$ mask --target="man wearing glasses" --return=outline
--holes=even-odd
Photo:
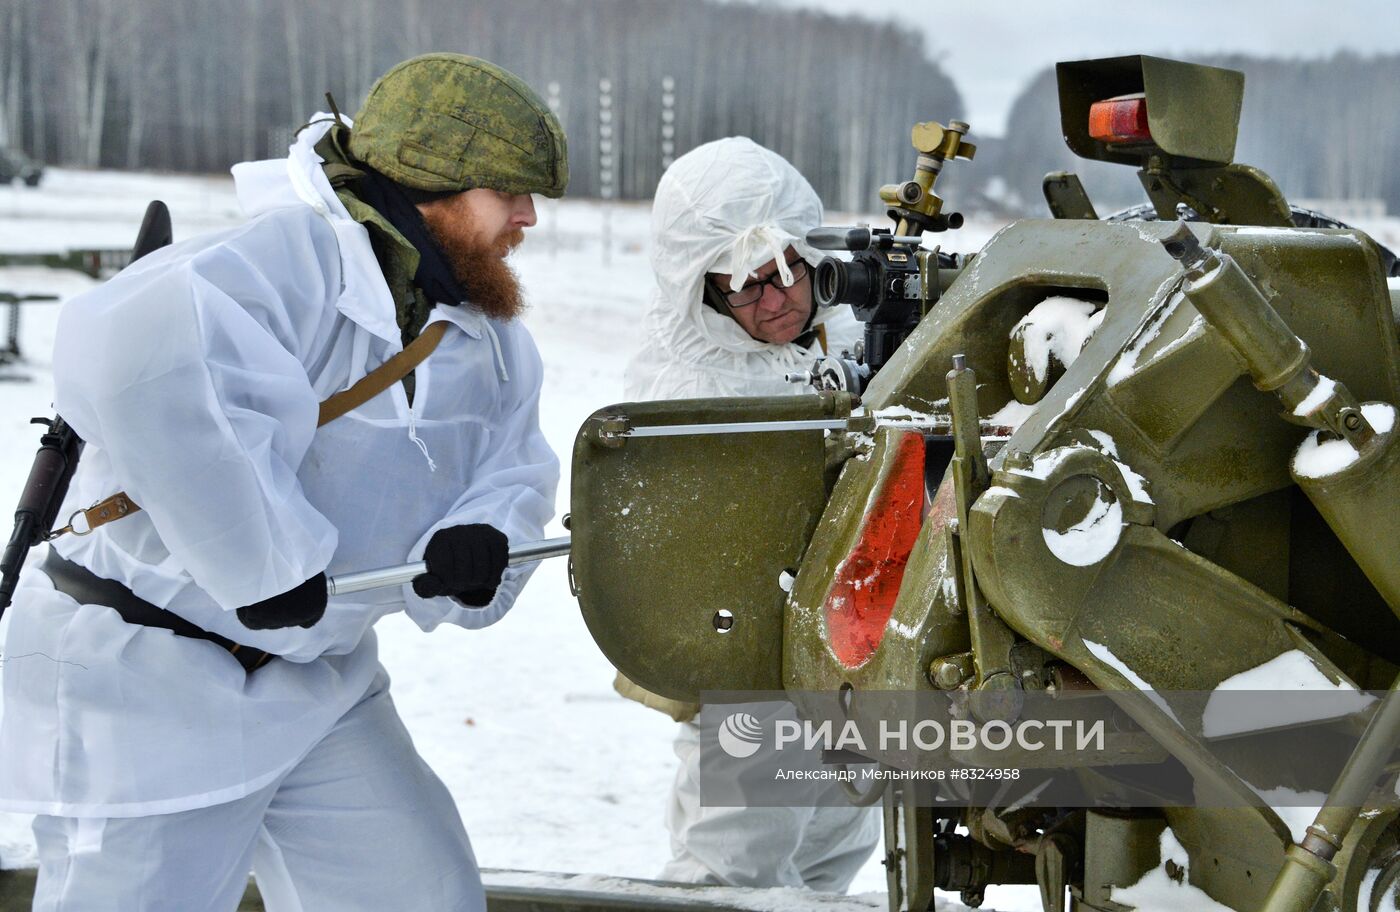
[[[815,313],[810,274],[822,255],[804,241],[806,232],[822,223],[822,205],[813,188],[785,159],[744,137],[735,137],[704,144],[676,160],[659,182],[653,206],[652,261],[657,288],[645,318],[643,347],[626,368],[626,395],[631,400],[802,394],[810,389],[785,381],[785,374],[807,369],[822,352],[822,338],[829,330],[854,343],[858,327],[846,308]]]
[[[806,349],[817,340],[820,329],[809,329],[814,315],[809,265],[790,245],[781,260],[773,259],[760,268],[736,290],[732,290],[734,283],[732,275],[716,274],[706,277],[707,290],[723,307],[722,313],[727,313],[753,339],[774,344],[795,343]]]
[[[805,242],[805,234],[822,223],[822,205],[813,188],[785,159],[746,138],[729,138],[702,145],[678,159],[660,180],[653,205],[652,260],[657,287],[645,319],[645,342],[626,370],[625,395],[630,400],[789,395],[811,392],[807,386],[787,382],[784,375],[806,370],[827,344],[853,343],[859,327],[846,309],[816,311],[810,275],[821,254]],[[844,893],[879,840],[879,810],[849,807],[840,796],[837,782],[814,784],[809,807],[703,807],[698,790],[701,735],[708,730],[709,740],[732,707],[687,705],[651,694],[619,675],[617,690],[682,722],[675,744],[679,765],[667,813],[673,856],[661,874],[663,879],[737,886],[798,887]],[[759,750],[747,763],[772,762],[771,751]],[[789,709],[780,718],[796,718]]]

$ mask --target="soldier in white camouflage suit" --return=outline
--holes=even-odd
[[[63,514],[120,492],[141,508],[82,537],[65,536],[22,578],[10,619],[0,742],[0,807],[33,814],[41,864],[35,910],[234,910],[254,869],[269,910],[484,910],[476,861],[451,795],[418,755],[391,702],[372,627],[381,616],[402,610],[427,631],[445,622],[478,629],[508,612],[531,570],[507,567],[507,542],[537,539],[552,513],[559,466],[537,425],[542,366],[533,341],[517,320],[520,292],[504,257],[536,220],[531,193],[561,196],[568,178],[563,130],[543,102],[516,76],[478,59],[438,53],[401,63],[377,82],[353,123],[323,114],[300,132],[287,158],[235,166],[236,191],[251,221],[239,228],[182,242],[145,257],[107,284],[69,302],[60,317],[54,361],[56,408],[88,444]],[[424,559],[428,570],[409,585],[327,598],[327,575]],[[410,372],[393,358],[407,350],[420,359]]]
[[[803,394],[810,389],[787,381],[784,374],[805,371],[829,344],[853,343],[859,326],[846,308],[816,312],[810,275],[821,255],[804,241],[806,232],[822,223],[822,206],[813,188],[785,159],[746,138],[729,138],[702,145],[678,159],[659,182],[653,207],[652,262],[658,287],[646,316],[646,341],[626,371],[625,394],[631,400]],[[850,807],[832,781],[813,787],[808,807],[702,807],[699,794],[700,742],[708,730],[709,742],[731,708],[685,705],[648,693],[619,675],[619,692],[670,714],[682,724],[674,746],[680,762],[667,814],[674,857],[661,874],[665,879],[739,886],[785,886],[844,892],[880,840],[879,809]],[[761,765],[775,761],[770,750],[761,750],[750,758],[726,762]],[[791,711],[761,720],[769,730],[775,718],[796,718]]]

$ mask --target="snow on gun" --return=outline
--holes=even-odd
[[[1297,653],[1331,689],[1387,691],[1400,656],[1400,454],[1392,419],[1400,394],[1400,344],[1387,276],[1399,273],[1394,255],[1361,232],[1292,206],[1265,173],[1233,161],[1244,77],[1228,70],[1135,55],[1057,66],[1063,136],[1079,156],[1137,167],[1152,206],[1101,220],[1074,174],[1051,174],[1044,187],[1054,219],[1013,222],[973,256],[938,256],[914,243],[920,207],[943,163],[920,147],[921,184],[886,202],[899,211],[894,231],[829,235],[870,256],[824,273],[818,291],[868,311],[866,349],[807,372],[821,396],[621,403],[596,411],[575,438],[571,503],[574,575],[583,615],[600,649],[635,684],[671,700],[698,701],[702,692],[783,691],[812,716],[833,693],[842,716],[875,728],[891,691],[960,698],[979,722],[1015,722],[1038,697],[1109,690],[1132,724],[1107,734],[1126,776],[1171,768],[1190,793],[1144,790],[1098,794],[1113,768],[1091,753],[995,758],[1029,775],[952,795],[916,814],[914,794],[891,785],[884,792],[892,910],[931,908],[935,890],[955,890],[975,906],[991,884],[1038,882],[1050,909],[1071,889],[1079,909],[1121,909],[1161,880],[1177,906],[1308,912],[1321,895],[1348,912],[1398,890],[1400,813],[1393,790],[1367,793],[1400,734],[1400,700],[1376,700],[1296,731],[1261,731],[1266,712],[1231,734],[1227,757],[1188,700]],[[1288,821],[1303,789],[1290,779],[1327,751],[1334,761],[1311,766],[1324,807],[1296,845]],[[927,766],[977,764],[944,748],[919,758]],[[897,408],[927,421],[859,423]],[[1016,416],[1011,433],[980,439],[1006,416]],[[1109,815],[1084,806],[1097,795],[1120,809]]]

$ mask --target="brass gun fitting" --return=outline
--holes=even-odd
[[[889,184],[881,186],[879,193],[881,200],[888,205],[895,206],[914,207],[923,202],[927,189],[916,180],[911,180],[900,184]]]
[[[962,138],[971,129],[967,123],[959,121],[950,121],[946,128],[935,122],[924,122],[915,124],[911,132],[911,141],[915,149],[921,153],[921,158],[927,157],[936,161],[941,168],[941,161],[957,159],[971,160],[975,156],[976,148],[975,144],[964,142]]]
[[[913,178],[900,184],[888,184],[881,187],[879,193],[881,201],[896,210],[903,209],[928,219],[937,219],[942,213],[943,201],[932,189],[946,161],[959,159],[970,160],[975,156],[976,145],[962,140],[970,128],[966,122],[950,121],[947,127],[933,121],[916,123],[911,130],[911,142],[915,150],[919,153]],[[916,222],[909,217],[900,217],[897,233],[903,235],[913,233]]]

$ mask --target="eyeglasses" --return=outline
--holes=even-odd
[[[769,278],[751,283],[738,290],[725,295],[727,305],[732,309],[750,306],[759,302],[765,292],[766,287],[770,286],[784,292],[807,277],[808,267],[804,259],[799,258],[795,261],[787,263],[792,276],[792,282],[786,286],[782,284],[781,271],[776,272]]]

